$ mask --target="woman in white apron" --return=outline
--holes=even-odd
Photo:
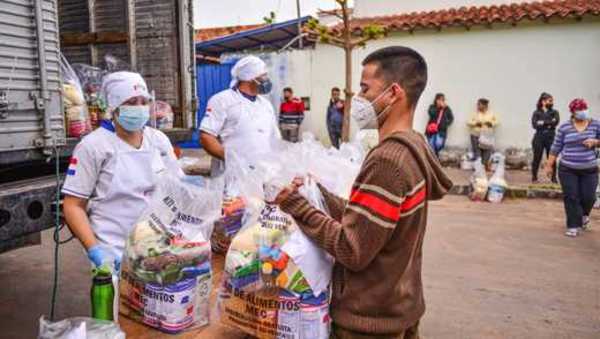
[[[113,121],[102,121],[101,127],[85,137],[76,147],[73,154],[62,191],[65,196],[63,207],[66,221],[71,231],[80,241],[85,248],[91,262],[96,266],[106,264],[113,265],[118,271],[127,235],[147,205],[155,186],[157,173],[176,168],[176,158],[168,138],[161,131],[145,126],[149,118],[149,108],[150,96],[145,82],[139,74],[128,72],[118,72],[107,75],[103,81],[102,90],[108,105],[108,110],[113,116]]]

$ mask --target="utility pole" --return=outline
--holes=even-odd
[[[298,35],[301,36],[302,34],[302,26],[301,19],[300,21],[301,15],[300,0],[296,0],[297,14],[298,20],[297,27],[298,31]],[[303,40],[302,36],[299,40],[299,49],[302,49],[303,47]]]

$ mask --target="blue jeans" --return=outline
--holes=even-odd
[[[434,151],[437,157],[438,155],[439,157],[439,153],[445,146],[446,138],[438,133],[428,136],[428,140],[429,144]]]
[[[598,185],[598,168],[584,169],[573,169],[560,164],[558,173],[563,192],[564,204],[567,218],[567,228],[573,229],[582,227],[583,217],[589,216],[591,212],[596,199],[596,189]]]

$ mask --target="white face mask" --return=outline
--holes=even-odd
[[[365,98],[357,95],[352,97],[351,104],[351,117],[356,121],[358,125],[360,130],[367,129],[379,129],[379,117],[386,113],[392,104],[390,104],[385,108],[378,114],[375,110],[374,105],[393,85],[390,85],[379,95],[371,102]]]

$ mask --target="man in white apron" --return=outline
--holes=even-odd
[[[156,175],[168,169],[177,169],[175,154],[167,136],[155,129],[145,126],[149,118],[149,108],[150,96],[145,82],[139,74],[128,72],[117,72],[107,75],[103,81],[102,90],[108,105],[108,110],[113,116],[113,121],[102,121],[101,127],[85,137],[76,147],[73,154],[62,191],[65,195],[64,202],[64,212],[66,221],[71,231],[80,241],[87,251],[90,260],[96,267],[105,264],[113,265],[118,270],[128,234],[148,203],[155,186]]]
[[[225,152],[231,150],[244,159],[247,163],[252,164],[262,155],[270,152],[277,140],[281,138],[274,110],[270,102],[259,94],[268,94],[272,86],[268,77],[265,63],[260,59],[254,56],[248,56],[239,60],[232,69],[231,73],[233,78],[230,88],[216,94],[209,99],[205,116],[201,124],[201,142],[204,148],[213,158],[212,175],[217,176],[224,171]]]

